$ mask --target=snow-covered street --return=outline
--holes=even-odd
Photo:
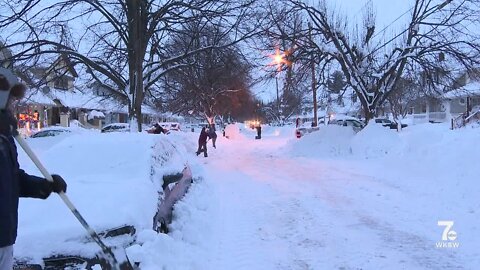
[[[384,162],[377,161],[378,166],[369,161],[293,157],[284,150],[289,138],[268,136],[260,140],[246,139],[239,141],[220,140],[218,149],[211,149],[209,159],[203,159],[204,179],[196,183],[192,191],[176,208],[177,216],[173,224],[172,239],[158,240],[164,243],[174,241],[172,254],[165,254],[165,264],[168,269],[473,269],[479,265],[478,248],[480,239],[476,229],[478,218],[477,208],[479,204],[470,205],[474,200],[466,194],[462,196],[453,195],[452,200],[443,194],[442,184],[424,189],[424,184],[412,185],[412,181],[425,181],[425,175],[416,177],[401,166],[386,168]],[[455,219],[461,247],[457,249],[436,248],[436,242],[440,242],[443,227],[437,226],[437,221],[447,218]],[[454,198],[459,198],[458,204],[449,206]],[[197,257],[191,252],[198,252]]]
[[[468,143],[479,139],[475,128],[451,132],[443,126],[426,125],[413,127],[400,133],[371,124],[357,135],[347,128],[330,126],[299,139],[294,138],[291,127],[277,128],[267,126],[261,140],[254,140],[255,132],[247,129],[229,139],[219,136],[216,149],[208,145],[209,157],[195,156],[197,133],[183,132],[167,135],[129,134],[103,134],[91,132],[40,139],[29,139],[30,143],[53,172],[61,173],[69,182],[69,194],[92,226],[98,231],[126,224],[136,227],[135,244],[126,250],[131,261],[140,263],[141,269],[475,269],[480,263],[480,237],[478,233],[479,207],[476,162],[462,157],[474,157],[476,150]],[[92,243],[86,243],[85,231],[55,196],[45,202],[22,200],[20,210],[20,233],[15,249],[16,258],[34,262],[56,254],[93,255],[100,250]],[[169,234],[158,234],[151,229],[151,221],[156,209],[156,191],[160,187],[159,176],[181,170],[186,162],[191,166],[194,182],[186,196],[176,204]],[[442,239],[445,227],[437,225],[438,221],[454,221],[448,232],[456,231],[456,238]],[[20,162],[28,172],[39,174],[21,151]],[[106,240],[108,245],[115,246],[124,240]],[[445,247],[444,244],[458,244],[458,247]]]
[[[306,0],[221,1],[217,0],[33,1],[0,0],[0,270],[312,270],[443,269],[480,270],[480,0]]]

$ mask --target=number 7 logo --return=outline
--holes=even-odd
[[[449,234],[450,230],[453,226],[454,222],[452,221],[438,221],[438,226],[445,226],[445,228],[442,234],[442,239],[443,241],[447,241],[449,238],[453,238],[448,236],[450,235]],[[453,240],[455,239],[450,239]],[[454,232],[453,230],[452,232]]]

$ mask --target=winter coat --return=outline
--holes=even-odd
[[[211,124],[208,130],[208,137],[212,139],[218,138],[217,137],[215,126],[213,123],[212,126]]]
[[[159,124],[155,124],[154,127],[153,133],[156,134],[166,133],[165,132],[165,131]]]
[[[208,136],[207,132],[206,132],[205,128],[202,128],[202,129],[199,136],[198,143],[201,144],[205,144],[207,140]]]
[[[211,128],[209,131],[208,136],[212,139],[217,138],[217,135],[215,129]]]
[[[4,135],[0,133],[0,248],[12,245],[16,242],[18,219],[18,209],[19,197],[47,198],[52,191],[52,185],[45,179],[29,175],[19,168],[17,157],[17,150],[12,136]]]

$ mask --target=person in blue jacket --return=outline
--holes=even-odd
[[[9,104],[12,99],[21,97],[24,93],[25,87],[19,84],[11,84],[10,81],[16,82],[12,78],[11,73],[5,72],[5,69],[0,69],[0,270],[13,270],[13,246],[16,240],[17,234],[19,197],[28,197],[46,199],[52,192],[66,192],[67,185],[63,178],[57,175],[53,175],[53,182],[50,182],[44,178],[33,176],[28,174],[20,168],[17,157],[17,149],[13,137],[16,133],[17,123],[15,118],[9,108]],[[15,85],[11,89],[10,85]]]

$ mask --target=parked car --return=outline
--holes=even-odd
[[[113,124],[109,124],[103,127],[101,130],[102,133],[113,132],[126,132],[130,131],[130,125],[127,123],[111,123]]]
[[[51,137],[69,133],[72,132],[66,128],[58,127],[48,127],[50,128],[45,128],[37,132],[36,132],[29,137],[34,138]]]
[[[392,121],[388,119],[382,118],[377,118],[379,119],[375,119],[375,123],[378,123],[385,127],[389,127],[391,129],[397,129],[397,123]],[[407,124],[401,124],[401,127],[404,128],[408,126]]]
[[[347,126],[352,127],[355,132],[357,132],[364,128],[365,126],[365,124],[359,120],[352,118],[346,118],[344,119],[334,119],[329,122],[330,124],[334,124],[347,127]]]
[[[171,123],[170,124],[170,129],[168,130],[179,131],[180,131],[180,124],[175,122]]]
[[[158,122],[158,123],[166,132],[173,131],[180,131],[180,124],[177,122]]]

